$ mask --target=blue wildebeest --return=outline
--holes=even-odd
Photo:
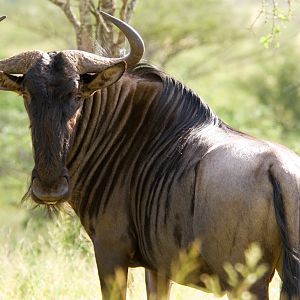
[[[171,265],[178,257],[179,252],[187,250],[196,239],[201,242],[198,260],[199,268],[184,284],[201,286],[200,273],[217,274],[226,289],[226,275],[223,269],[223,262],[242,262],[245,250],[251,242],[259,242],[264,254],[263,260],[270,267],[264,277],[256,283],[252,290],[259,299],[268,299],[268,286],[276,268],[283,280],[282,299],[300,299],[299,269],[299,241],[300,159],[292,152],[282,146],[259,140],[235,130],[226,124],[192,91],[179,82],[151,66],[139,63],[144,51],[143,42],[138,34],[128,25],[108,15],[103,15],[122,30],[129,42],[131,50],[127,56],[120,58],[108,58],[73,50],[45,53],[41,51],[30,51],[0,61],[0,88],[21,93],[29,117],[35,165],[33,169],[29,194],[35,202],[55,207],[66,200],[73,207],[93,243],[104,299],[109,299],[108,278],[113,278],[117,267],[126,273],[129,266],[143,266],[149,270],[148,291],[156,292],[158,298],[168,291],[168,280],[172,278]],[[158,276],[166,284],[155,284]]]

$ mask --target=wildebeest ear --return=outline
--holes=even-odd
[[[0,71],[0,90],[14,91],[15,92],[20,93],[21,91],[21,82],[23,77],[15,76],[8,74],[5,73]]]
[[[109,67],[105,69],[99,73],[93,75],[85,74],[81,77],[82,85],[82,92],[85,94],[91,94],[98,90],[108,86],[114,83],[119,80],[124,73],[126,69],[126,62],[122,61]]]

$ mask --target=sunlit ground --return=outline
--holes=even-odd
[[[58,251],[58,256],[50,252],[46,256],[36,253],[36,249],[32,249],[31,258],[19,252],[11,252],[7,249],[0,248],[1,259],[0,284],[0,300],[37,300],[41,299],[50,300],[100,300],[101,298],[96,266],[91,260],[87,260],[83,257],[79,257],[69,252],[67,255],[62,254],[61,250]],[[130,269],[127,300],[141,300],[146,299],[146,291],[144,279],[144,269],[140,268]],[[171,300],[222,299],[227,299],[227,297],[217,298],[211,294],[201,292],[198,290],[173,283],[171,293]],[[280,283],[278,275],[276,274],[270,286],[270,299],[274,300],[279,299]],[[61,246],[56,244],[58,248]]]
[[[198,290],[180,285],[173,283],[171,291],[171,300],[196,300],[203,299],[207,300],[218,299],[229,299],[225,296],[221,298],[218,298],[211,294],[202,292]],[[128,295],[130,300],[146,299],[146,290],[144,282],[144,271],[142,268],[130,269],[129,279],[131,283],[129,289]],[[270,299],[274,300],[279,299],[280,291],[280,286],[281,282],[277,273],[276,273],[270,285],[269,290]]]
[[[4,228],[0,229],[0,300],[96,300],[100,300],[100,286],[91,242],[87,238],[77,219],[67,217],[48,224],[41,235],[41,228],[33,222],[28,225],[25,231],[20,232],[15,243],[10,233]],[[128,281],[128,300],[146,300],[146,292],[143,267],[129,270]],[[219,299],[211,294],[203,293],[198,290],[173,283],[171,291],[171,300]],[[276,273],[270,287],[270,299],[275,300],[279,299],[280,287],[280,279]]]

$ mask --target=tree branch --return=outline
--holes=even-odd
[[[96,19],[96,26],[97,28],[101,26],[103,26],[106,31],[106,32],[110,32],[110,31],[103,19],[99,11],[99,8],[96,8],[95,4],[94,4],[93,0],[89,0],[90,4],[90,10],[92,14],[93,14]]]
[[[126,19],[123,19],[128,23],[129,23],[132,17],[134,10],[134,9],[136,5],[137,0],[133,0],[129,1],[127,9]]]
[[[79,31],[79,33],[78,42],[79,40],[78,49],[90,52],[94,52],[93,30],[92,26],[90,10],[90,1],[83,0],[79,0],[79,11],[80,23],[81,25]]]
[[[110,56],[115,54],[113,25],[111,22],[105,22],[105,21],[100,14],[99,18],[100,22],[99,21],[98,35],[98,39],[100,43],[100,45],[106,49]],[[112,15],[114,15],[116,8],[115,4],[115,0],[103,0],[101,1],[99,0],[99,4],[98,2],[99,9]]]
[[[122,0],[123,3],[121,8],[120,11],[120,19],[125,21],[128,24],[133,14],[133,11],[136,4],[136,0]],[[114,43],[115,52],[119,51],[124,45],[125,43],[125,37],[123,33],[119,31],[118,38],[115,44]]]
[[[75,29],[77,42],[77,47],[82,50],[89,51],[94,51],[96,45],[92,43],[94,38],[100,44],[100,46],[105,48],[110,55],[119,55],[120,48],[124,47],[125,41],[125,37],[122,32],[114,33],[114,27],[112,23],[104,20],[99,12],[101,10],[113,15],[116,13],[116,0],[77,0],[79,13],[79,17],[78,18],[72,9],[70,4],[71,0],[48,0],[52,3],[61,8],[64,13]],[[119,12],[121,19],[128,23],[132,17],[137,0],[121,0],[122,5]]]

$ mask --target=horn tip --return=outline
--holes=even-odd
[[[0,22],[4,20],[5,18],[6,20],[6,16],[1,16],[0,18]]]
[[[143,55],[145,51],[145,48],[143,40],[137,31],[129,25],[124,21],[113,16],[103,11],[99,10],[99,12],[103,18],[111,22],[119,28],[125,35],[130,45],[130,49],[131,49],[130,53],[124,57],[124,59],[127,63],[129,68],[135,65],[139,62]]]
[[[102,16],[103,17],[106,19],[110,20],[115,19],[115,17],[109,14],[102,10],[98,10],[98,11]]]

